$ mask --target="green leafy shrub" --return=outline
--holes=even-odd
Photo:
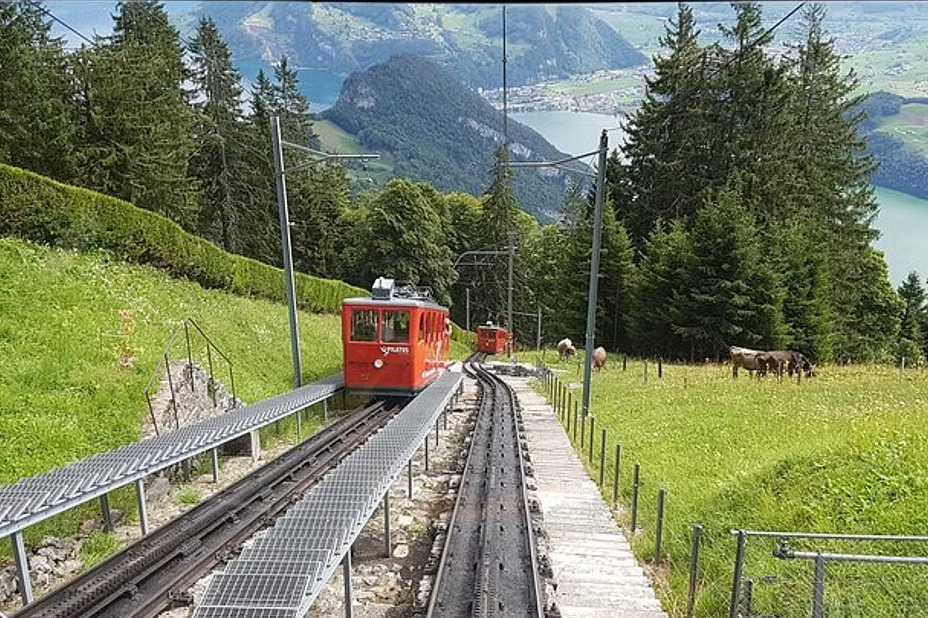
[[[59,183],[27,171],[0,164],[0,235],[14,236],[48,245],[81,250],[103,249],[124,260],[152,265],[166,270],[175,276],[192,280],[207,288],[221,289],[280,302],[285,302],[282,270],[245,257],[229,254],[212,243],[186,232],[177,224],[155,213],[138,208],[126,202],[88,190]],[[364,290],[341,282],[295,273],[297,304],[303,310],[319,313],[339,313],[342,298],[366,294]]]

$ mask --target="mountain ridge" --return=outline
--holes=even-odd
[[[319,114],[318,118],[329,121],[353,136],[364,149],[389,154],[394,163],[392,175],[427,182],[440,191],[464,191],[479,196],[489,187],[495,150],[503,137],[503,115],[481,97],[456,80],[437,64],[426,58],[413,55],[397,55],[364,71],[351,74],[344,82],[340,96],[334,105]],[[557,218],[569,179],[567,173],[553,168],[516,171],[513,184],[516,195],[525,210],[543,223]],[[533,129],[510,118],[506,120],[510,159],[514,161],[558,160],[570,156],[558,150]],[[579,163],[575,169],[585,168]]]
[[[344,74],[364,70],[397,54],[424,55],[449,71],[470,88],[495,88],[501,85],[502,17],[499,5],[333,3],[283,3],[281,2],[200,3],[190,16],[209,15],[215,21],[237,59],[261,59],[269,63],[286,54],[296,66]],[[648,58],[592,12],[584,8],[555,5],[514,5],[507,9],[507,80],[513,87],[600,70],[619,69],[647,64]]]

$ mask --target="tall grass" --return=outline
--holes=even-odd
[[[656,363],[649,363],[646,382],[644,361],[630,361],[625,372],[615,358],[606,370],[592,375],[590,408],[596,419],[596,444],[592,463],[585,448],[583,459],[598,480],[600,429],[607,429],[607,472],[602,495],[611,501],[614,444],[622,444],[620,523],[629,526],[633,464],[639,461],[641,470],[637,531],[631,538],[636,555],[648,564],[666,609],[677,617],[685,614],[692,524],[705,527],[697,616],[727,616],[735,546],[730,530],[736,529],[910,535],[925,535],[928,521],[928,372],[880,366],[837,366],[824,368],[818,377],[801,381],[751,380],[744,371],[734,380],[728,366],[695,366],[663,365],[663,378],[657,379]],[[872,615],[909,615],[888,612],[879,596],[911,599],[913,581],[928,589],[928,567],[907,567],[912,575],[896,574],[890,590],[853,600]],[[552,364],[577,399],[582,395],[582,366],[575,361]],[[667,497],[661,562],[654,559],[657,490],[666,487]],[[777,570],[769,547],[750,556],[758,572]],[[801,615],[808,610],[808,597],[795,600],[797,612],[778,615]],[[829,591],[833,599],[842,596],[834,584]],[[832,608],[834,615],[855,615]],[[925,547],[908,549],[928,553]]]
[[[111,260],[107,252],[83,253],[49,248],[10,238],[0,238],[0,486],[137,440],[148,409],[143,390],[157,368],[165,345],[183,318],[192,317],[219,348],[233,360],[237,396],[250,404],[293,388],[287,307],[283,304],[206,289],[188,281],[173,279],[159,269]],[[340,316],[299,312],[299,325],[304,384],[341,372]],[[68,534],[80,520],[96,513],[94,504],[26,529],[27,544],[46,534]],[[112,492],[111,503],[133,517],[136,509],[131,487]],[[313,433],[323,421],[320,410],[303,429],[303,436]],[[466,346],[453,342],[452,353],[457,359],[466,355]],[[230,388],[228,375],[217,366],[217,378]],[[8,544],[1,545],[0,554],[8,554]]]

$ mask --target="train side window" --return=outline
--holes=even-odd
[[[371,309],[359,310],[361,309],[352,310],[351,327],[351,341],[376,341],[377,322],[378,318],[377,314],[377,310]]]
[[[410,317],[408,311],[384,310],[382,341],[386,342],[405,343],[409,343],[409,327]]]
[[[418,329],[418,340],[421,344],[425,339],[426,333],[426,321],[427,317],[425,313],[420,313],[420,317]]]

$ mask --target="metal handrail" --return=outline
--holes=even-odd
[[[151,388],[156,377],[160,378],[162,371],[167,373],[169,385],[171,392],[171,403],[174,409],[175,428],[179,428],[179,419],[173,382],[170,373],[169,353],[176,341],[182,329],[185,335],[188,366],[192,369],[193,365],[189,330],[188,326],[192,326],[203,338],[206,342],[206,346],[209,379],[211,383],[215,382],[212,359],[212,349],[229,365],[230,384],[234,408],[237,404],[237,399],[234,381],[234,363],[210,338],[196,322],[192,317],[185,317],[175,329],[162,351],[161,356],[144,390],[151,419],[156,435],[160,435],[160,431],[151,401]]]

